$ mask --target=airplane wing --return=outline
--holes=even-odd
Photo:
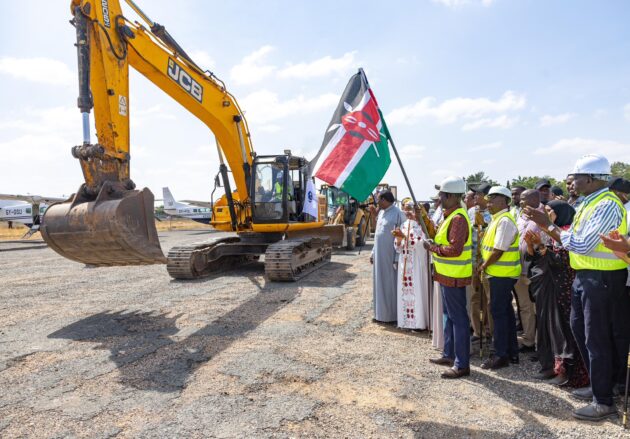
[[[183,202],[195,205],[200,207],[211,208],[212,208],[212,203],[206,201],[188,200],[180,200]]]
[[[0,194],[0,200],[15,200],[27,202],[34,204],[44,203],[48,204],[60,201],[64,201],[68,198],[50,197],[43,196],[37,195],[26,195],[4,194]]]

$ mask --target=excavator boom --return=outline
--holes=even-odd
[[[246,221],[247,211],[235,212],[234,203],[247,204],[252,151],[246,122],[238,105],[219,80],[197,66],[161,25],[151,21],[131,0],[126,0],[151,28],[125,20],[118,0],[105,0],[96,3],[85,0],[72,0],[71,7],[74,17],[72,22],[76,29],[79,78],[79,94],[78,105],[83,117],[83,143],[72,149],[73,156],[80,161],[85,181],[69,201],[52,205],[47,211],[42,227],[42,235],[52,248],[67,258],[92,265],[132,265],[167,262],[160,247],[153,218],[153,195],[149,189],[137,190],[130,176],[129,115],[129,65],[136,69],[207,125],[215,135],[221,160],[225,159],[231,170],[240,199],[235,201],[228,189],[231,230],[237,230]],[[90,111],[94,108],[97,142],[93,144],[90,137]],[[228,188],[227,172],[223,172],[224,182]]]
[[[199,68],[163,27],[149,19],[131,0],[124,0],[146,23],[131,22],[124,17],[118,0],[73,0],[71,4],[76,31],[79,74],[79,106],[83,119],[83,144],[73,147],[72,154],[80,161],[85,181],[70,200],[50,206],[43,219],[41,232],[49,246],[66,258],[96,266],[166,263],[171,276],[180,279],[198,278],[255,260],[264,253],[266,274],[270,280],[294,281],[309,273],[330,260],[332,249],[328,231],[320,217],[314,219],[303,212],[308,163],[304,158],[292,156],[288,149],[282,155],[256,156],[253,151],[246,121],[237,103],[223,83],[212,74]],[[237,236],[174,247],[165,258],[160,246],[153,218],[153,195],[148,189],[136,190],[130,174],[129,119],[129,65],[137,70],[206,125],[215,135],[225,196],[213,206],[213,226],[237,232]],[[89,128],[93,108],[98,141],[92,143]],[[236,190],[231,190],[228,168],[232,175]]]

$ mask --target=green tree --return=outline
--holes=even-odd
[[[485,182],[490,184],[494,186],[499,184],[498,182],[492,179],[482,171],[479,171],[466,177],[466,181],[468,185],[473,184],[477,184],[481,182]]]
[[[622,162],[615,162],[611,164],[612,171],[612,175],[614,176],[623,177],[630,180],[630,164]]]
[[[511,184],[512,187],[517,185],[519,186],[523,186],[529,189],[533,189],[538,181],[542,179],[548,179],[552,186],[557,186],[561,188],[567,195],[567,188],[565,182],[562,180],[558,180],[552,177],[548,176],[542,176],[544,177],[536,176],[519,176],[516,178],[512,179]]]

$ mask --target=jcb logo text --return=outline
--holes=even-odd
[[[167,71],[168,75],[193,97],[201,103],[203,95],[203,87],[196,81],[179,65],[173,60],[169,58]]]

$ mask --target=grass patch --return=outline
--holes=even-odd
[[[170,220],[156,221],[156,227],[159,232],[163,231],[180,230],[213,230],[211,226],[185,219],[174,219]],[[12,230],[8,228],[8,223],[0,220],[0,241],[13,240],[19,240],[28,232],[28,228],[22,224],[14,222]],[[40,233],[36,233],[27,240],[38,240],[42,239]]]

